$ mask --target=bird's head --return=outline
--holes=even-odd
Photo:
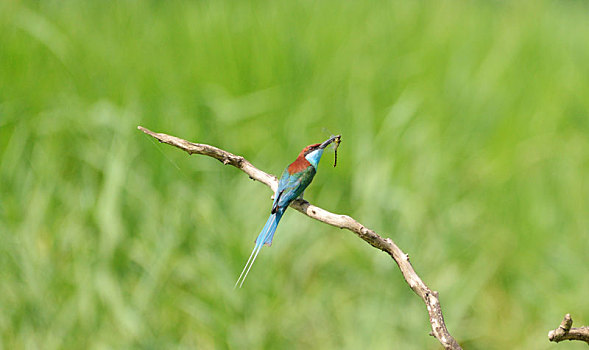
[[[336,136],[334,136],[320,144],[313,144],[305,147],[301,153],[305,158],[313,167],[317,169],[320,160],[322,155],[325,148],[335,141],[340,138],[340,134]]]

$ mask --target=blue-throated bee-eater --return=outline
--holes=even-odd
[[[280,179],[273,203],[270,216],[261,232],[256,239],[254,248],[246,264],[235,285],[241,287],[247,276],[259,252],[263,245],[271,246],[274,234],[278,224],[284,213],[291,202],[303,194],[304,191],[311,182],[316,173],[324,149],[335,141],[337,147],[341,139],[340,135],[332,137],[321,144],[313,144],[306,147],[301,151],[296,160],[285,169]]]

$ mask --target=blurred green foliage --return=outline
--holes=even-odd
[[[426,308],[407,286],[393,261],[349,233],[311,220],[291,210],[280,224],[273,247],[262,251],[242,290],[232,288],[269,213],[271,191],[233,168],[159,144],[135,129],[138,124],[194,141],[212,144],[248,158],[257,167],[278,175],[305,145],[323,140],[331,133],[343,134],[337,169],[332,167],[333,155],[328,153],[305,198],[331,211],[349,214],[397,243],[411,255],[414,266],[429,287],[439,291],[449,330],[466,349],[552,349],[546,335],[569,311],[577,323],[589,323],[589,239],[589,7],[585,1],[535,1],[497,1],[249,2],[213,1],[120,2],[6,1],[0,2],[0,347],[6,349],[118,348],[279,349],[438,349],[438,343],[430,336]],[[581,343],[568,343],[567,349],[587,348]]]

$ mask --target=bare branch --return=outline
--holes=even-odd
[[[298,200],[292,202],[290,206],[309,217],[336,227],[348,229],[372,246],[385,252],[390,255],[400,268],[404,278],[411,288],[424,302],[427,308],[432,329],[431,335],[438,339],[445,349],[461,349],[460,346],[447,330],[444,320],[437,292],[429,289],[417,274],[410,263],[408,254],[404,253],[390,238],[384,238],[347,215],[335,214],[315,206],[304,200]],[[138,129],[162,142],[179,148],[191,154],[200,154],[210,156],[220,161],[224,164],[230,164],[245,172],[251,178],[267,185],[275,192],[277,188],[278,179],[256,168],[249,162],[242,157],[209,145],[193,143],[176,137],[161,133],[155,133],[139,125]]]
[[[570,314],[566,314],[561,324],[557,329],[551,330],[548,334],[549,340],[553,342],[559,342],[565,340],[575,340],[584,341],[589,344],[589,327],[572,328],[573,321]]]

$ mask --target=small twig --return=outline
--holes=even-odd
[[[555,342],[559,342],[565,340],[574,340],[585,341],[589,346],[589,327],[572,328],[573,321],[570,314],[566,314],[560,326],[556,329],[552,330],[548,333],[548,337],[550,341]]]
[[[335,214],[315,206],[304,200],[297,199],[291,203],[291,207],[310,217],[333,226],[350,230],[372,246],[389,254],[398,265],[405,280],[411,288],[424,302],[427,308],[432,329],[431,334],[447,349],[461,349],[460,346],[447,330],[444,320],[437,292],[428,288],[414,270],[409,260],[409,256],[405,253],[389,238],[384,238],[347,215]],[[249,162],[242,157],[209,145],[193,143],[176,137],[161,133],[155,133],[138,125],[138,129],[162,142],[179,148],[191,154],[201,154],[213,157],[226,165],[230,164],[245,172],[251,178],[267,185],[275,192],[277,188],[278,179],[256,168]]]

